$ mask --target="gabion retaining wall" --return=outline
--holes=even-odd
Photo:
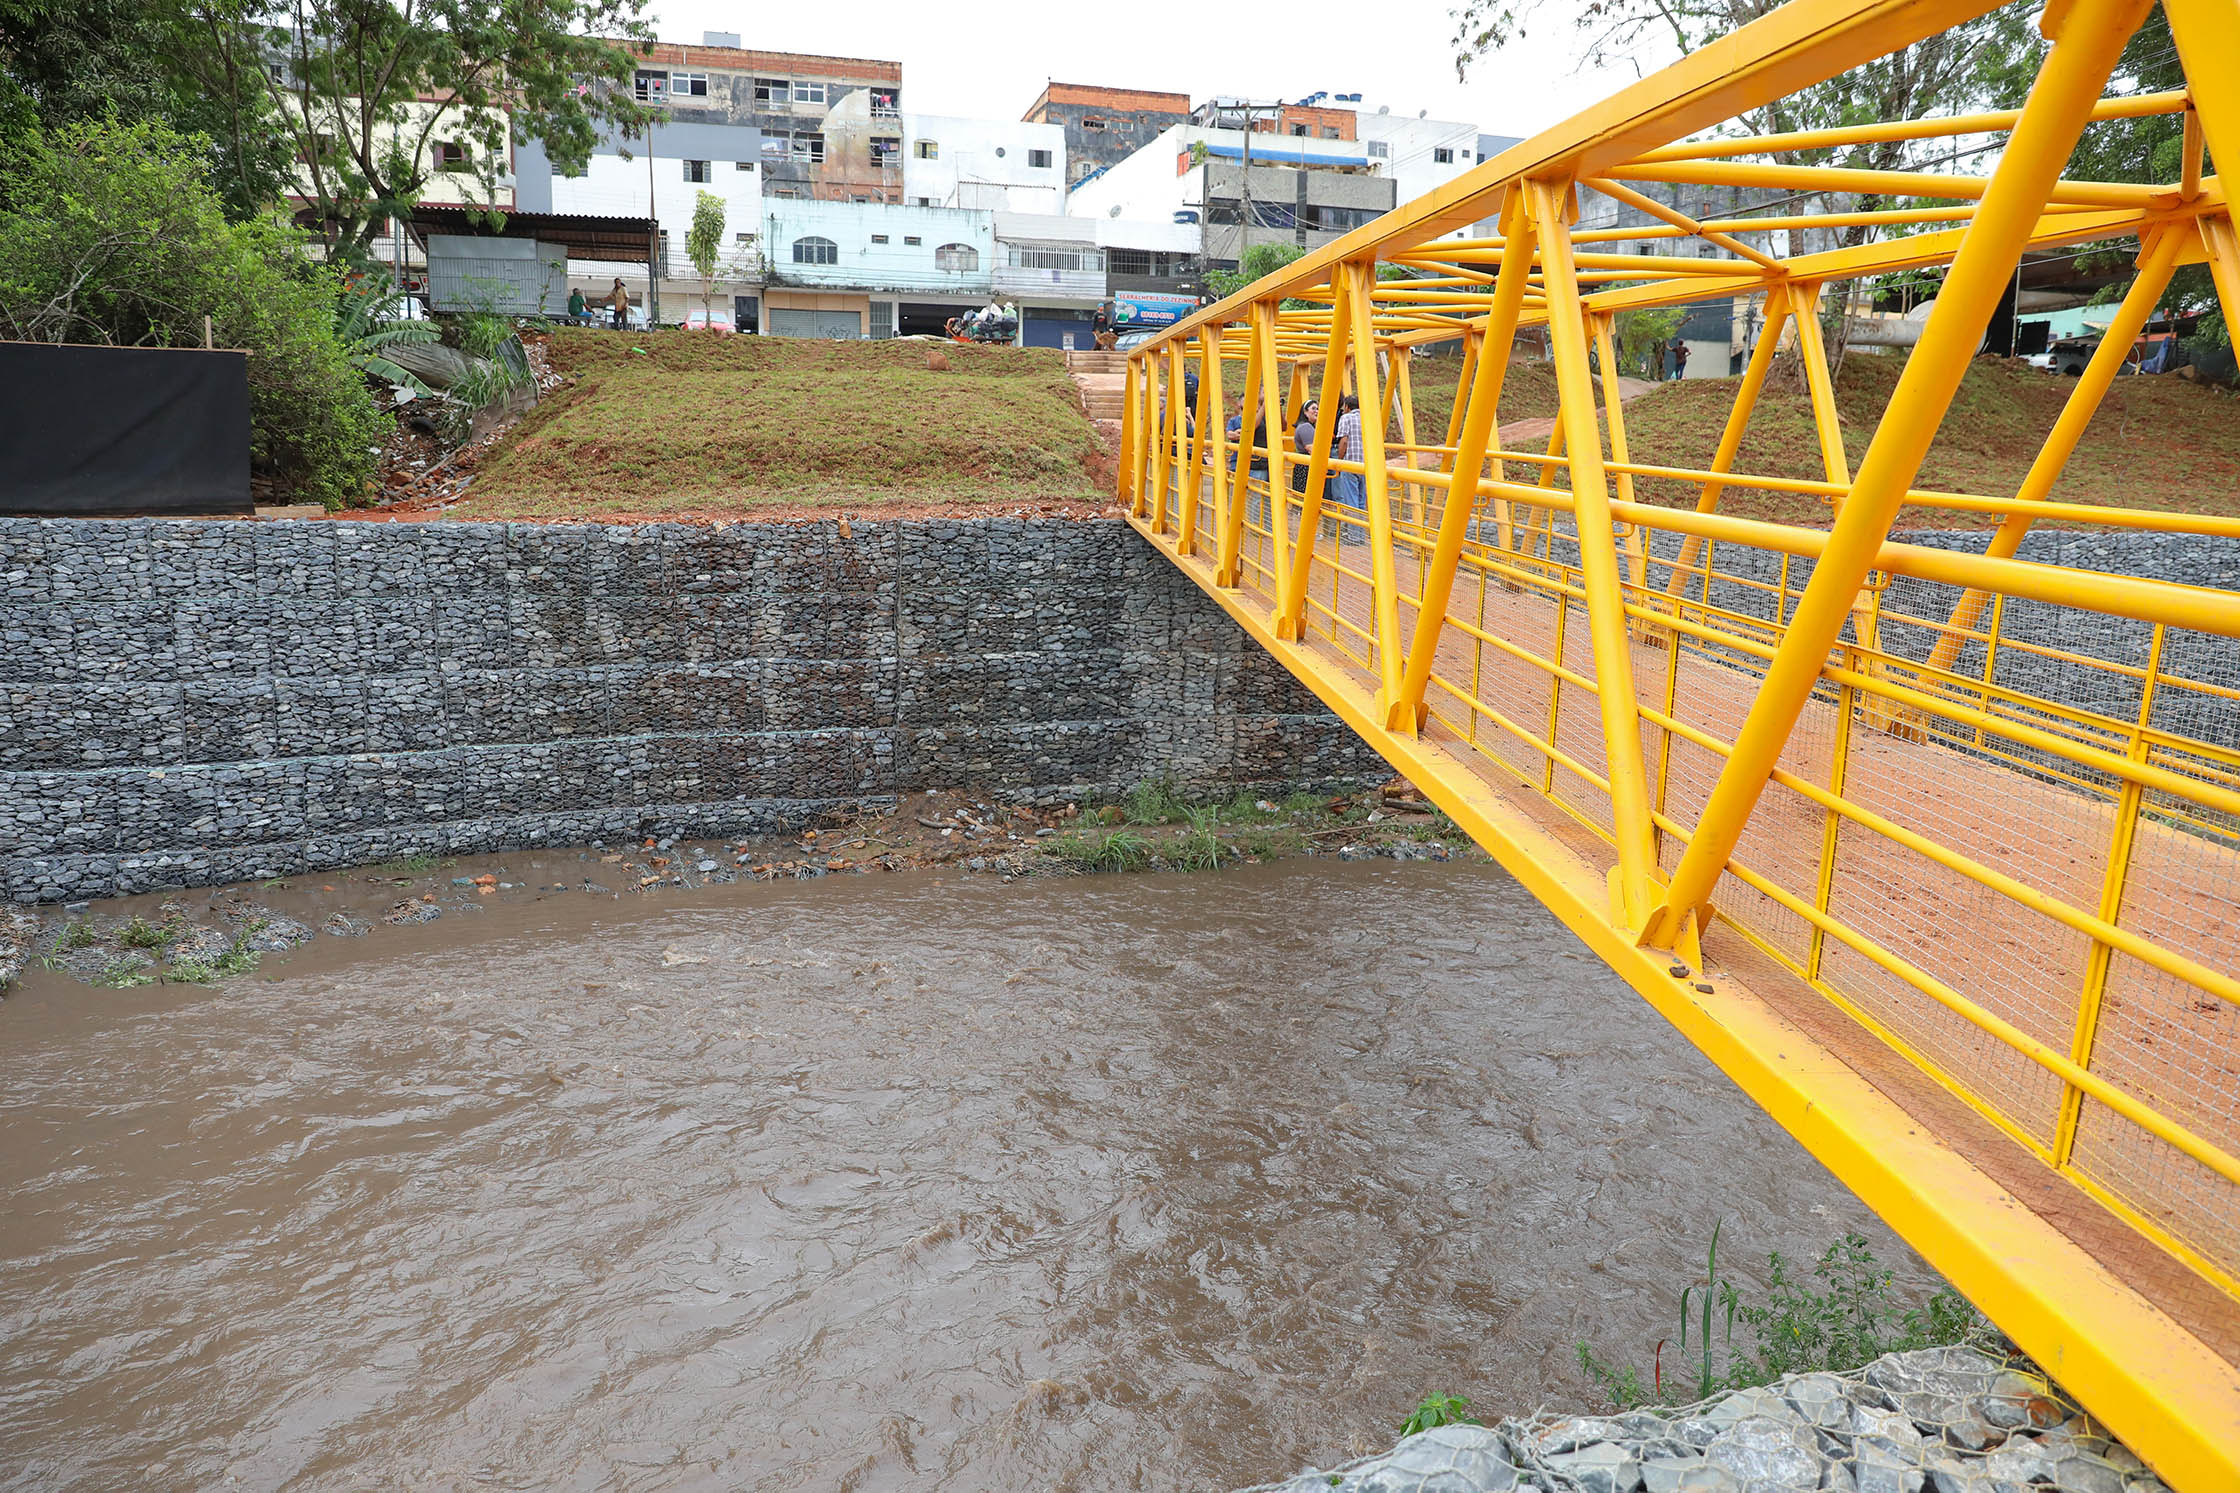
[[[1123,523],[1017,520],[638,526],[0,520],[0,876],[15,901],[62,900],[285,875],[394,858],[647,835],[726,835],[793,829],[825,809],[936,785],[1049,800],[1115,790],[1162,772],[1194,786],[1352,779],[1384,772],[1379,758]]]

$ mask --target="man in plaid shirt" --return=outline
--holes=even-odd
[[[1363,443],[1359,402],[1357,396],[1347,395],[1341,399],[1339,416],[1334,435],[1334,457],[1357,463],[1363,460]],[[1359,472],[1333,471],[1331,485],[1332,498],[1337,504],[1365,511],[1365,481]]]

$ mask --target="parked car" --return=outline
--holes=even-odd
[[[732,333],[735,329],[732,314],[724,311],[701,311],[690,311],[680,324],[686,330],[710,330],[723,333]]]
[[[1143,345],[1156,336],[1159,329],[1142,329],[1121,333],[1116,339],[1115,350],[1126,352]]]

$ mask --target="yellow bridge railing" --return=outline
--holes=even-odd
[[[2240,7],[2231,0],[2162,0],[2190,86],[2171,93],[2102,97],[2145,0],[2055,0],[2041,20],[2050,46],[2022,110],[1787,135],[1696,138],[1796,88],[1840,74],[1987,11],[1969,0],[1799,0],[1169,330],[1130,356],[1119,490],[1136,526],[1450,814],[2166,1479],[2185,1491],[2240,1488],[2240,593],[2015,558],[2035,523],[2141,542],[2183,534],[2240,558],[2240,520],[2056,502],[2058,478],[2178,265],[2207,263],[2229,321],[2240,308],[2240,242],[2213,162],[2240,159]],[[1988,497],[1917,489],[1921,464],[2025,250],[2098,241],[2137,243],[2137,278],[2018,492]],[[1611,327],[1625,310],[1762,296],[1765,322],[1708,467],[1645,461],[1629,447]],[[1824,285],[1941,266],[1941,287],[1856,470],[1843,440],[1819,315]],[[1734,469],[1778,346],[1793,349],[1812,407],[1822,480],[1777,478]],[[2166,185],[2064,181],[2063,166],[2090,121],[2182,114],[2183,172]],[[1781,165],[1781,156],[1859,140],[2002,134],[1996,167],[1985,177]],[[1520,330],[1544,333],[1561,406],[1544,450],[1503,449],[1494,416]],[[1813,210],[1690,218],[1632,184],[1682,183],[1812,194]],[[1463,367],[1444,431],[1417,429],[1410,350],[1459,342]],[[1890,538],[1901,507],[1973,515],[1993,532],[1968,551]],[[1830,505],[1825,529],[1720,513],[1732,490],[1805,494]],[[1864,241],[1822,253],[1774,255],[1777,234],[1864,227]],[[1581,186],[1655,221],[1579,230]],[[1275,439],[1239,444],[1224,429],[1230,392]],[[1308,457],[1283,437],[1319,393]],[[1346,393],[1368,414],[1333,453]],[[1688,491],[1692,507],[1642,501],[1648,484]]]

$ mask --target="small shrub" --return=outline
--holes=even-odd
[[[1162,778],[1140,781],[1124,799],[1122,806],[1127,822],[1138,825],[1162,825],[1177,822],[1187,817],[1191,805],[1170,778]]]
[[[1188,812],[1190,829],[1167,847],[1164,858],[1173,869],[1188,872],[1218,869],[1227,850],[1215,833],[1217,818],[1212,809],[1195,809]]]
[[[176,930],[169,925],[161,926],[150,923],[136,913],[117,935],[119,942],[128,947],[143,949],[152,949],[164,946],[176,936]]]
[[[212,984],[220,979],[254,971],[259,965],[261,956],[245,946],[247,937],[265,924],[261,920],[252,924],[232,940],[228,948],[213,959],[185,958],[172,961],[166,971],[166,978],[178,983]]]
[[[1145,838],[1128,830],[1117,830],[1102,835],[1070,834],[1052,840],[1045,852],[1076,870],[1086,872],[1124,872],[1146,869],[1153,858],[1153,848]]]
[[[109,988],[120,989],[137,987],[153,983],[157,976],[146,967],[120,960],[109,965],[93,983]]]
[[[1771,1383],[1789,1374],[1853,1371],[1884,1354],[1938,1346],[1991,1347],[1997,1339],[1989,1323],[1958,1293],[1946,1285],[1920,1305],[1909,1305],[1896,1294],[1894,1273],[1877,1262],[1865,1237],[1851,1231],[1825,1250],[1811,1273],[1821,1286],[1793,1278],[1789,1262],[1777,1251],[1768,1255],[1768,1283],[1763,1300],[1753,1301],[1719,1271],[1716,1249],[1722,1226],[1715,1225],[1704,1275],[1681,1290],[1681,1350],[1693,1354],[1692,1398]],[[1614,1367],[1582,1341],[1577,1345],[1580,1367],[1617,1409],[1630,1408],[1648,1401],[1636,1369]],[[1737,1322],[1749,1331],[1753,1346],[1738,1349],[1733,1340]],[[1650,1393],[1662,1397],[1661,1375]]]
[[[1468,1413],[1469,1401],[1464,1397],[1434,1393],[1426,1396],[1402,1423],[1400,1434],[1405,1437],[1439,1427],[1456,1424],[1482,1424]]]
[[[73,920],[68,921],[56,942],[56,949],[68,951],[91,946],[99,941],[99,936],[90,924]]]

